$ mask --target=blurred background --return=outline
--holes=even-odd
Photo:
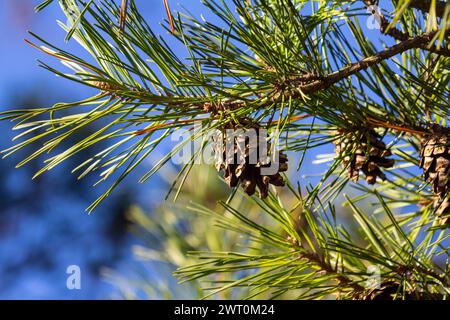
[[[138,240],[129,234],[125,215],[131,203],[136,204],[149,211],[164,198],[167,188],[164,182],[158,183],[158,178],[153,179],[150,184],[138,185],[136,179],[128,179],[90,216],[84,210],[101,194],[102,188],[92,188],[94,180],[89,178],[79,181],[70,172],[76,163],[80,163],[81,158],[68,160],[64,165],[32,181],[33,174],[43,164],[39,160],[20,169],[13,168],[25,153],[21,153],[0,162],[0,299],[23,299],[91,299],[112,297],[116,289],[101,276],[101,268],[110,268],[126,275],[132,260],[130,246]],[[1,0],[0,5],[0,62],[1,66],[0,89],[0,110],[33,107],[49,106],[57,102],[83,99],[92,93],[88,88],[58,78],[38,66],[36,59],[46,59],[41,53],[25,43],[24,38],[31,39],[26,30],[31,30],[52,42],[78,52],[79,48],[73,43],[63,44],[64,34],[55,21],[62,18],[58,6],[54,4],[39,14],[35,14],[33,9],[41,0]],[[140,1],[144,14],[155,28],[160,28],[159,23],[166,16],[162,1]],[[70,265],[78,265],[81,269],[81,290],[67,290],[66,285],[66,268]],[[9,147],[14,133],[7,122],[0,122],[0,150]],[[54,65],[59,63],[49,60]]]

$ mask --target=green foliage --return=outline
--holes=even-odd
[[[34,33],[32,45],[58,60],[72,71],[68,74],[41,61],[41,66],[62,77],[99,90],[97,94],[81,101],[57,104],[48,108],[21,109],[4,112],[0,119],[15,121],[21,141],[4,151],[6,157],[29,145],[36,148],[18,167],[46,153],[50,153],[37,177],[71,157],[108,140],[109,146],[74,169],[81,178],[91,173],[100,173],[99,183],[113,177],[111,187],[88,209],[93,210],[122,180],[174,133],[190,127],[197,120],[204,125],[200,131],[188,131],[194,141],[210,129],[221,129],[249,118],[273,132],[278,129],[280,142],[299,161],[298,172],[309,150],[337,141],[343,131],[358,142],[357,132],[371,129],[387,144],[396,161],[395,167],[385,169],[386,180],[371,188],[360,182],[351,184],[357,191],[343,200],[343,194],[350,184],[343,161],[356,150],[334,156],[316,184],[288,182],[288,196],[274,189],[266,200],[250,198],[234,200],[239,192],[236,188],[218,210],[213,204],[191,204],[190,210],[216,223],[223,231],[214,234],[224,240],[245,237],[239,248],[208,246],[196,254],[195,262],[188,266],[168,256],[163,258],[181,267],[175,274],[185,281],[208,280],[206,298],[232,288],[246,288],[240,296],[262,297],[327,298],[334,294],[341,298],[372,299],[383,292],[368,290],[364,285],[370,277],[369,266],[377,266],[383,284],[394,290],[396,298],[447,298],[449,269],[441,262],[448,254],[448,228],[439,223],[432,185],[423,179],[418,169],[422,138],[433,135],[435,126],[446,127],[449,117],[450,58],[449,39],[450,6],[441,1],[399,0],[380,3],[383,22],[380,30],[369,30],[363,25],[370,16],[365,6],[372,1],[331,1],[275,0],[234,1],[204,0],[203,5],[211,17],[206,20],[185,12],[174,15],[171,39],[183,45],[185,55],[177,54],[166,38],[156,34],[147,24],[134,1],[121,8],[113,1],[57,0],[69,23],[58,23],[67,32],[66,41],[77,41],[88,56],[77,56],[53,45]],[[181,169],[172,186],[179,197],[201,149]],[[198,249],[195,245],[179,241],[177,227],[158,233],[169,239],[177,239],[176,247],[166,247],[170,253]],[[168,153],[139,180],[143,183],[160,170],[188,139]],[[338,200],[353,210],[353,222],[343,221],[336,206]],[[94,124],[101,128],[88,136],[79,137],[80,129]],[[249,203],[260,212],[256,217],[248,213]],[[151,221],[142,216],[137,222],[144,226]],[[370,208],[364,208],[363,201],[374,202]],[[53,1],[46,1],[36,8],[40,10]],[[356,230],[346,228],[345,223],[357,226]],[[61,151],[62,142],[71,144]],[[161,223],[151,228],[166,228]],[[164,212],[165,218],[174,213]]]

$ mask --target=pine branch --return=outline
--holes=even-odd
[[[400,30],[394,26],[391,26],[391,22],[380,12],[375,13],[378,14],[380,19],[380,30],[382,33],[391,37],[398,41],[405,41],[411,38],[409,34]],[[432,47],[428,44],[423,44],[419,47],[422,49],[443,56],[450,57],[450,50],[447,48],[439,48],[434,45]],[[371,5],[371,0],[364,0],[365,4],[369,6]]]
[[[414,38],[403,41],[372,56],[366,58],[347,67],[328,75],[324,76],[322,80],[317,80],[309,84],[303,85],[298,87],[298,90],[304,94],[309,94],[326,89],[346,78],[358,73],[366,69],[376,65],[396,55],[415,48],[421,48],[429,44],[437,33],[437,31],[431,31],[418,36]],[[299,99],[300,94],[295,95],[295,97]]]
[[[319,91],[328,89],[335,84],[349,77],[376,65],[396,55],[415,48],[427,48],[438,31],[432,31],[416,37],[405,40],[372,56],[366,58],[349,66],[328,75],[322,76],[311,73],[307,73],[301,76],[294,77],[289,77],[281,83],[274,83],[275,88],[280,94],[274,96],[266,102],[258,105],[258,101],[224,101],[214,106],[210,103],[206,103],[196,107],[215,114],[219,111],[230,111],[237,110],[246,106],[251,105],[258,106],[258,108],[264,108],[269,106],[274,102],[280,100],[281,96],[285,95],[285,87],[293,87],[297,92],[286,96],[296,99],[303,99],[304,94],[313,94]],[[368,118],[367,122],[383,127],[399,131],[407,132],[420,135],[426,134],[426,131],[415,128],[410,128],[395,124],[389,124],[378,119]]]

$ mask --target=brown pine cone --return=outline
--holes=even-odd
[[[387,147],[378,134],[372,129],[365,129],[360,130],[350,131],[346,132],[342,130],[338,131],[340,138],[334,142],[336,146],[335,150],[337,155],[342,158],[343,165],[347,168],[347,172],[350,179],[355,182],[359,180],[360,170],[365,174],[367,183],[375,185],[377,177],[385,181],[386,177],[381,168],[392,168],[395,160],[387,158],[393,154]]]
[[[426,181],[431,183],[432,185],[433,192],[441,198],[445,198],[450,189],[450,129],[435,125],[432,129],[432,134],[422,139],[421,143],[420,160],[420,166],[424,171],[424,177]]]
[[[218,160],[216,167],[218,171],[224,171],[224,179],[230,187],[235,187],[239,184],[248,195],[253,195],[258,187],[260,198],[267,198],[270,184],[281,187],[285,185],[284,180],[280,173],[288,170],[288,157],[282,152],[278,150],[278,169],[276,173],[272,175],[263,175],[261,170],[270,166],[271,162],[267,163],[258,157],[266,155],[259,155],[259,126],[251,125],[257,135],[258,146],[250,147],[250,140],[238,134],[234,140],[233,152],[227,158],[227,152],[225,144],[226,138],[222,141],[216,141],[216,143],[222,143],[225,147],[222,149],[217,147],[214,151],[224,150],[222,155]],[[240,150],[241,146],[239,142],[245,139],[244,150]],[[234,126],[235,130],[241,129],[245,131],[246,129],[240,126]],[[270,150],[270,145],[268,142],[267,150]],[[256,163],[251,162],[256,158]]]

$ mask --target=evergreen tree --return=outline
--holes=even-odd
[[[169,39],[158,35],[149,27],[139,11],[138,2],[123,0],[120,6],[113,1],[57,0],[69,23],[59,23],[67,33],[66,40],[76,40],[90,56],[80,57],[55,46],[36,34],[30,44],[60,61],[73,72],[67,74],[43,62],[42,66],[60,76],[98,90],[98,94],[81,101],[57,104],[49,108],[20,109],[3,113],[2,119],[16,121],[22,141],[4,151],[7,156],[29,145],[37,147],[19,166],[45,153],[53,153],[37,175],[51,169],[67,159],[107,141],[111,144],[73,170],[82,176],[100,171],[100,182],[114,176],[113,184],[89,209],[95,208],[112,190],[162,143],[177,133],[190,134],[139,180],[147,181],[184,146],[192,141],[200,141],[200,147],[182,167],[173,184],[175,199],[181,194],[192,168],[208,145],[203,136],[214,129],[227,133],[214,142],[216,148],[232,140],[232,158],[243,160],[238,164],[229,162],[228,154],[216,153],[216,168],[223,173],[223,179],[232,189],[226,201],[220,202],[223,212],[209,203],[191,205],[190,210],[209,216],[228,233],[237,233],[243,237],[239,246],[198,252],[198,262],[180,268],[176,274],[183,280],[203,279],[209,282],[207,296],[235,288],[244,288],[245,297],[272,297],[366,299],[446,299],[449,291],[448,244],[450,171],[449,84],[450,57],[449,36],[450,5],[438,0],[346,1],[266,0],[231,1],[203,0],[207,18],[193,16],[188,10],[173,17],[166,0]],[[332,144],[336,152],[316,184],[305,184],[298,176],[307,153]],[[271,162],[258,158],[253,162],[249,140],[230,139],[227,129],[260,132],[271,146],[281,145],[286,152],[271,150]],[[342,202],[351,209],[357,230],[351,229],[338,213]],[[81,137],[82,128],[97,121],[105,124],[97,132]],[[184,46],[186,56],[177,55],[170,44],[174,39]],[[295,160],[299,162],[296,172],[288,176],[284,173]],[[248,209],[248,202],[258,207],[260,215],[254,218]],[[351,196],[343,193],[349,185],[359,191]],[[276,172],[264,173],[271,163],[279,166]],[[76,142],[64,150],[59,147],[68,140]],[[202,125],[201,130],[189,130],[199,121]],[[54,1],[48,0],[37,8],[42,9]],[[364,201],[374,202],[368,209]]]

